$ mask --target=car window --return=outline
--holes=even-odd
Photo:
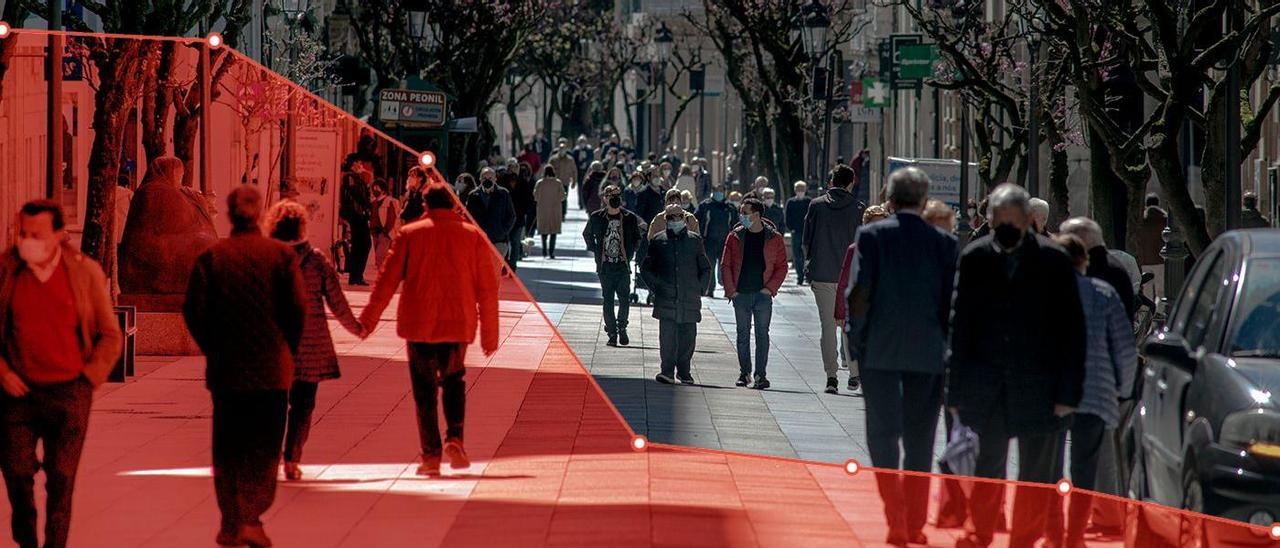
[[[1280,258],[1252,259],[1247,265],[1241,298],[1234,315],[1235,332],[1231,339],[1230,354],[1234,356],[1280,357]]]
[[[1184,338],[1189,348],[1196,349],[1203,344],[1208,330],[1214,323],[1214,318],[1219,300],[1224,290],[1231,282],[1227,274],[1228,262],[1220,252],[1214,259],[1214,263],[1207,273],[1196,296],[1187,319],[1187,324]]]
[[[1174,305],[1168,324],[1172,332],[1181,335],[1185,335],[1187,321],[1193,308],[1197,293],[1201,287],[1205,273],[1221,254],[1220,250],[1215,252],[1204,260],[1198,262],[1192,270],[1186,277],[1180,294]]]

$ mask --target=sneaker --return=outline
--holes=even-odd
[[[750,382],[747,374],[740,374],[735,384],[739,387],[746,387]]]
[[[628,346],[630,341],[626,329],[620,329],[618,335],[618,344],[622,346]]]
[[[296,462],[285,462],[283,467],[286,480],[294,481],[301,479],[302,475],[299,464]]]
[[[608,337],[607,346],[614,347],[618,346],[618,336],[615,334],[609,334]]]
[[[852,392],[856,392],[860,390],[860,377],[856,376],[852,376],[848,379],[847,386],[848,390]]]
[[[768,389],[771,385],[767,378],[761,377],[757,377],[752,387],[754,389],[759,390],[763,390]]]
[[[676,384],[675,379],[668,375],[663,373],[659,373],[655,378],[656,381],[662,384],[666,384],[671,385]]]
[[[838,394],[838,381],[836,377],[829,377],[826,384],[825,393],[830,394]]]
[[[690,374],[682,375],[677,374],[677,378],[681,383],[686,384],[694,384],[695,382],[694,378]]]
[[[446,441],[443,449],[444,453],[448,458],[450,463],[450,467],[454,469],[464,469],[470,467],[470,461],[463,448],[461,440],[456,439]]]
[[[437,477],[441,475],[441,458],[438,456],[424,456],[422,461],[417,468],[416,475],[420,476]]]

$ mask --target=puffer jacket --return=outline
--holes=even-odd
[[[765,289],[769,290],[771,294],[776,295],[786,277],[788,270],[784,240],[781,233],[768,223],[764,224],[765,240],[763,251],[764,261],[763,280]],[[740,225],[734,229],[726,240],[720,266],[720,278],[724,287],[725,295],[732,295],[736,293],[740,273],[742,268],[744,251],[743,234],[748,230]]]
[[[653,317],[660,320],[667,320],[679,323],[695,323],[701,321],[701,297],[712,273],[710,263],[704,252],[702,239],[699,234],[686,229],[677,234],[669,230],[650,240],[648,252],[641,266],[641,274],[647,285],[655,294]]]

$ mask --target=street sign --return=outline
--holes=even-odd
[[[893,90],[918,90],[923,88],[923,80],[919,78],[909,78],[902,74],[901,50],[904,45],[917,45],[923,43],[923,36],[919,34],[894,34],[890,36],[889,43],[891,55],[890,85]]]
[[[379,118],[382,122],[417,127],[442,127],[446,121],[447,109],[447,99],[444,93],[436,91],[419,91],[404,89],[383,89],[379,95]]]
[[[930,179],[929,197],[937,199],[947,204],[958,212],[961,205],[960,186],[961,164],[958,160],[923,158],[903,158],[890,156],[888,160],[888,168],[889,172],[905,167],[916,167],[926,172]],[[970,181],[977,181],[977,163],[969,162]],[[972,183],[970,190],[972,192]]]
[[[888,39],[882,39],[878,44],[878,66],[879,74],[882,80],[889,81],[891,77],[892,73],[893,58],[891,45]]]
[[[850,82],[849,99],[848,98],[850,105],[855,105],[864,102],[864,89],[862,81],[854,80]]]
[[[934,66],[938,57],[936,44],[902,44],[898,51],[898,74],[900,78],[908,79],[921,80],[932,77],[934,73]]]
[[[889,86],[882,81],[875,78],[865,78],[862,83],[864,100],[863,105],[869,108],[882,108],[890,106],[892,94]]]
[[[851,123],[875,123],[881,121],[882,109],[867,107],[861,104],[855,104],[851,103],[848,108],[848,121]]]

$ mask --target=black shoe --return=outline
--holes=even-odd
[[[686,384],[694,384],[695,382],[692,376],[688,374],[682,376],[682,375],[677,374],[677,378],[681,383]]]
[[[757,377],[752,387],[754,389],[759,390],[763,390],[768,389],[771,385],[767,378],[763,377]]]
[[[656,381],[662,384],[667,384],[672,385],[676,384],[675,379],[668,375],[663,373],[659,373],[655,378]]]
[[[852,392],[856,392],[860,390],[860,377],[856,376],[850,376],[848,380],[847,385],[848,390]]]
[[[744,387],[748,386],[749,382],[749,378],[747,374],[740,374],[735,384],[739,387]]]
[[[622,346],[628,346],[630,341],[626,329],[620,329],[618,334],[618,338],[617,342]]]
[[[838,394],[838,379],[835,377],[828,377],[826,386],[825,393],[830,394]]]
[[[607,346],[614,347],[618,346],[618,336],[615,334],[609,334],[608,337]]]

